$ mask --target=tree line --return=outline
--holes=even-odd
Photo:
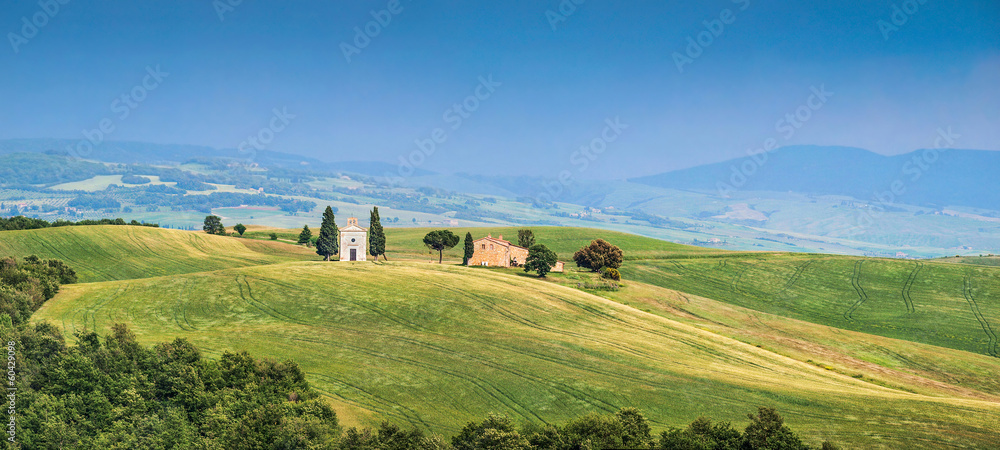
[[[154,227],[160,227],[155,223],[147,223],[134,220],[127,222],[123,218],[108,219],[71,221],[61,219],[51,222],[41,219],[22,216],[16,216],[8,218],[0,217],[0,231],[25,230],[69,226],[100,225],[124,225]]]

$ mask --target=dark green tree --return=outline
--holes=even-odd
[[[298,244],[308,244],[312,236],[311,230],[309,229],[308,225],[304,225],[304,226],[298,238]]]
[[[518,231],[518,245],[525,248],[529,248],[535,244],[535,238],[532,230],[528,229],[522,229]]]
[[[385,254],[386,238],[383,227],[382,227],[379,214],[377,207],[373,207],[370,217],[369,240],[368,250],[370,255],[374,256],[376,261],[377,261],[380,254],[387,261]]]
[[[221,235],[225,235],[226,231],[221,221],[221,218],[215,215],[210,215],[205,217],[203,227],[204,231],[209,234]]]
[[[443,260],[443,251],[454,247],[460,240],[460,238],[449,230],[437,230],[427,233],[423,239],[424,243],[429,249],[439,251],[439,265]]]
[[[744,450],[760,449],[805,450],[809,448],[783,423],[783,419],[774,408],[759,407],[757,415],[747,414],[751,422],[744,431],[743,440],[740,448]]]
[[[582,248],[574,254],[573,258],[576,262],[578,267],[587,268],[594,272],[596,272],[606,267],[617,269],[621,267],[623,260],[623,253],[621,249],[601,239],[596,239],[587,246]]]
[[[536,244],[529,248],[529,254],[525,261],[524,266],[525,272],[536,271],[540,277],[545,277],[551,270],[557,261],[557,255],[542,244]]]
[[[475,251],[474,246],[473,238],[471,232],[467,232],[464,242],[464,246],[463,265],[468,265],[469,260],[473,257]]]
[[[462,429],[458,435],[452,438],[452,445],[455,450],[501,449],[506,450],[529,450],[532,445],[517,431],[510,417],[491,414],[481,423],[470,422]]]
[[[240,223],[239,223],[232,228],[241,236],[245,233],[247,227]]]
[[[335,222],[335,216],[331,207],[327,206],[323,214],[321,229],[316,244],[316,254],[324,257],[324,261],[330,261],[333,254],[339,253],[339,230]]]
[[[741,432],[735,429],[727,422],[713,423],[711,419],[704,417],[700,417],[684,429],[672,428],[661,433],[657,448],[666,449],[738,449],[743,437]]]

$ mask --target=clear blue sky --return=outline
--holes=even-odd
[[[389,23],[347,62],[341,43],[354,45],[355,27],[365,28],[375,12],[394,6],[389,1],[249,1],[218,11],[232,0],[106,2],[70,0],[52,16],[35,0],[11,0],[0,13],[0,29],[6,36],[0,48],[0,138],[78,138],[108,117],[115,127],[108,139],[234,147],[269,124],[276,107],[296,116],[266,147],[331,160],[395,160],[416,150],[415,139],[431,139],[434,128],[442,128],[447,139],[424,163],[424,168],[449,172],[548,174],[571,165],[572,152],[604,134],[605,119],[618,117],[626,127],[584,176],[598,178],[644,175],[737,157],[771,137],[781,144],[853,145],[888,155],[933,146],[937,129],[951,127],[961,148],[1000,149],[1000,1],[898,1],[786,2],[750,0],[676,1],[587,1],[568,11],[571,0],[489,2],[401,0]],[[779,120],[808,103],[812,86],[834,93],[791,136],[777,129]],[[142,84],[149,66],[170,74],[123,118],[112,102]],[[444,112],[475,93],[480,78],[491,76],[498,84],[455,129]],[[721,16],[730,22],[679,72],[674,54],[687,55],[688,37],[695,38]],[[38,16],[44,25],[26,43],[22,18]],[[892,24],[895,6],[918,5],[916,11],[897,13],[888,38],[878,23]],[[552,22],[562,2],[565,21]]]

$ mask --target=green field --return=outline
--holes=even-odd
[[[0,255],[36,254],[67,260],[92,282],[66,286],[34,316],[61,325],[68,336],[85,329],[105,332],[115,322],[128,323],[144,344],[185,337],[213,357],[226,350],[247,350],[255,356],[297,361],[313,386],[326,395],[345,424],[370,424],[385,419],[452,435],[467,421],[498,411],[522,421],[558,423],[591,411],[612,411],[623,406],[641,407],[657,430],[687,424],[702,414],[741,426],[757,406],[777,406],[791,427],[814,445],[828,438],[848,448],[990,446],[1000,425],[1000,358],[989,356],[987,335],[977,322],[997,323],[998,270],[990,267],[809,255],[726,253],[600,230],[534,227],[537,241],[549,245],[563,258],[598,236],[624,247],[626,284],[620,291],[587,291],[577,283],[596,281],[591,273],[572,270],[540,281],[517,270],[470,268],[455,265],[460,250],[449,251],[449,264],[436,265],[419,240],[428,229],[388,229],[390,263],[323,263],[307,249],[281,243],[158,229],[107,226],[0,233]],[[479,235],[489,232],[516,240],[516,229],[475,229]],[[269,229],[247,232],[267,236]]]
[[[78,181],[59,184],[51,187],[52,190],[77,190],[93,192],[104,190],[111,185],[115,185],[133,187],[141,185],[126,184],[122,182],[122,175],[99,175],[89,179]],[[160,184],[164,185],[173,186],[177,184],[174,182],[162,182],[158,176],[150,175],[141,175],[150,179],[150,182],[145,185],[156,185]]]
[[[995,268],[924,262],[818,255],[786,254],[761,254],[738,257],[651,261],[624,266],[624,277],[773,314],[841,328],[995,356],[1000,352],[996,333],[1000,330],[1000,271]]]
[[[81,282],[133,279],[205,271],[307,259],[316,254],[294,246],[275,251],[275,244],[265,242],[208,235],[202,233],[144,227],[122,226],[75,226],[23,231],[7,231],[0,233],[0,255],[34,256],[61,259],[75,269]]]

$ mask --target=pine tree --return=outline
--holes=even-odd
[[[333,254],[339,253],[339,230],[335,222],[335,218],[334,213],[331,207],[327,206],[323,214],[323,218],[320,232],[316,244],[317,249],[316,253],[324,257],[324,261],[330,261]]]
[[[460,237],[448,230],[436,230],[428,233],[423,240],[424,244],[431,250],[439,251],[439,264],[442,263],[443,257],[443,250],[450,249],[452,248],[460,242]]]
[[[468,265],[469,260],[473,257],[475,249],[471,232],[467,232],[464,242],[464,252],[463,265]]]
[[[369,240],[369,254],[375,257],[376,262],[378,260],[378,256],[381,255],[387,261],[385,257],[385,251],[386,239],[383,227],[382,227],[377,207],[373,207],[370,217]]]
[[[535,238],[532,230],[528,229],[522,229],[518,231],[518,245],[525,248],[529,248],[535,245]]]
[[[308,226],[309,225],[304,225],[304,226],[299,236],[298,241],[299,244],[309,244],[312,234]]]

